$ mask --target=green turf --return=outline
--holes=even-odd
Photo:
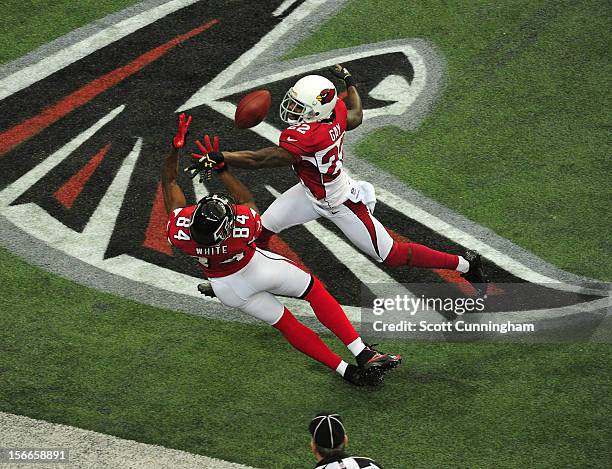
[[[605,467],[610,454],[612,410],[609,399],[612,368],[612,348],[604,345],[422,345],[388,341],[385,346],[403,354],[408,360],[389,377],[384,388],[364,389],[351,387],[326,369],[293,350],[273,328],[209,320],[146,306],[89,290],[32,267],[0,249],[0,263],[16,267],[0,273],[3,289],[0,327],[0,410],[239,462],[260,467],[308,467],[312,461],[307,449],[307,421],[320,410],[335,410],[345,415],[353,451],[379,459],[387,467]],[[338,351],[337,340],[327,339]]]
[[[568,271],[600,279],[612,280],[611,246],[612,200],[612,149],[610,145],[610,78],[612,71],[610,63],[612,3],[605,1],[541,1],[527,0],[508,2],[478,1],[468,2],[355,0],[294,51],[292,57],[331,49],[403,37],[426,38],[438,47],[448,64],[447,83],[435,109],[416,132],[389,128],[374,133],[357,147],[357,153],[396,175],[415,188]]]
[[[3,0],[1,4],[2,13],[0,17],[0,63],[8,62],[17,58],[46,43],[75,29],[123,8],[138,2],[138,0]]]

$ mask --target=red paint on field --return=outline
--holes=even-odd
[[[75,174],[52,195],[66,208],[69,210],[84,188],[88,181],[99,165],[112,145],[111,143],[108,143],[96,154],[89,161],[80,171]]]
[[[116,69],[88,83],[59,101],[43,110],[39,114],[20,123],[1,133],[0,134],[0,156],[4,155],[21,143],[37,134],[66,115],[87,103],[103,92],[116,85],[164,55],[179,44],[207,30],[219,22],[220,20],[214,19],[155,48],[143,54],[124,66]]]
[[[270,239],[268,247],[270,251],[281,255],[291,260],[305,270],[308,270],[299,256],[296,252],[292,250],[286,242],[282,240],[278,234],[277,235],[273,235]]]
[[[170,256],[173,256],[173,251],[167,239],[166,232],[166,224],[168,220],[168,217],[165,209],[161,182],[159,182],[156,195],[150,215],[150,217],[145,234],[144,246]]]

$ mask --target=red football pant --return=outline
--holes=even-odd
[[[340,356],[331,351],[318,335],[306,326],[298,321],[286,307],[282,316],[273,326],[280,331],[291,345],[301,352],[325,365],[335,371],[342,360]]]
[[[458,266],[459,260],[458,256],[440,252],[419,244],[411,243],[404,243],[395,241],[390,252],[384,262],[387,265],[395,267],[404,265],[408,265],[412,267],[421,267],[426,268],[455,270]]]
[[[337,301],[325,288],[317,278],[313,276],[313,283],[309,291],[303,298],[309,302],[318,320],[341,340],[346,346],[359,337],[359,335],[350,322],[342,308]]]

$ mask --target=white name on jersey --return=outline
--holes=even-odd
[[[201,247],[196,248],[196,254],[199,255],[208,255],[223,254],[227,254],[228,252],[228,247],[225,245],[219,245],[221,246],[216,246],[205,248],[199,248]]]
[[[331,139],[335,142],[340,136],[341,135],[340,130],[340,124],[336,124],[333,128],[329,130],[329,134]]]

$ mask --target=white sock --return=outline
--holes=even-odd
[[[340,374],[342,376],[344,376],[345,373],[348,365],[348,363],[342,360],[336,369],[336,372]]]
[[[351,353],[355,356],[356,356],[363,351],[366,347],[361,338],[359,337],[356,339],[347,346]]]
[[[458,256],[459,261],[456,270],[462,273],[464,273],[468,272],[470,265],[468,261],[463,257],[462,256]]]

